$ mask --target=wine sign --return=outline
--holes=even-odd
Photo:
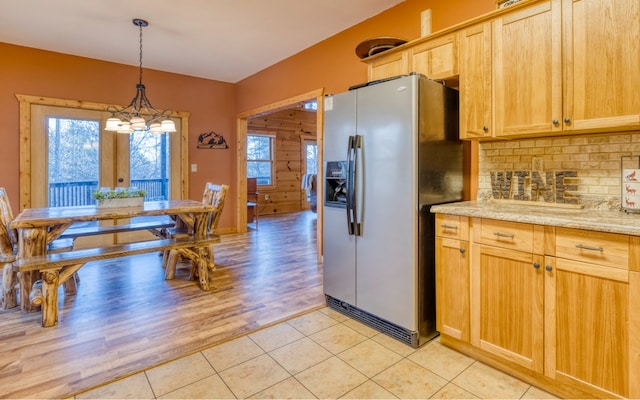
[[[490,171],[492,194],[493,200],[505,200],[528,201],[547,203],[578,204],[578,198],[573,196],[570,192],[577,191],[577,185],[568,182],[568,178],[577,178],[577,171],[533,171],[526,170],[522,171]]]

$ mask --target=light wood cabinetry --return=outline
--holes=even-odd
[[[640,3],[636,0],[530,0],[493,12],[427,37],[419,39],[365,60],[369,65],[369,81],[418,71],[433,79],[459,80],[460,98],[460,138],[473,140],[554,136],[582,133],[612,132],[640,129],[640,97],[634,93],[640,82]]]
[[[640,98],[636,93],[640,83],[640,3],[636,0],[563,0],[562,16],[563,58],[564,79],[563,86],[563,128],[565,132],[577,131],[582,132],[605,132],[636,129],[640,128]]]
[[[410,71],[421,73],[432,79],[440,80],[458,76],[458,54],[457,33],[452,33],[415,45],[410,48]]]
[[[405,50],[379,56],[369,62],[368,69],[368,80],[373,81],[387,78],[399,75],[409,74],[409,52]]]
[[[442,35],[429,39],[421,39],[407,48],[389,50],[383,54],[372,56],[371,60],[367,60],[368,66],[368,80],[372,81],[415,72],[423,74],[431,79],[442,80],[452,82],[451,86],[457,87],[458,75],[458,50],[457,32]]]
[[[491,85],[492,61],[491,22],[484,22],[469,27],[461,31],[459,35],[459,69],[460,73],[459,80],[460,102],[460,139],[479,139],[492,136],[493,132],[492,113],[492,89]]]
[[[576,397],[585,396],[607,398],[617,397],[640,398],[640,294],[640,237],[621,234],[489,219],[436,214],[436,288],[437,306],[437,321],[442,343],[561,396]],[[470,260],[465,261],[459,250],[468,244],[470,249]],[[462,225],[469,219],[469,231],[441,227]],[[463,330],[469,326],[468,340]],[[469,242],[465,241],[465,231],[469,236]]]
[[[599,395],[610,397],[615,395],[629,397],[629,379],[639,379],[630,377],[629,348],[629,325],[629,237],[625,235],[561,228],[555,228],[555,257],[548,256],[545,260],[545,375],[562,384],[572,384],[578,386],[592,385],[602,391]]]
[[[564,134],[631,130],[640,129],[640,97],[632,95],[635,88],[640,84],[640,26],[637,21],[640,15],[640,4],[635,0],[551,0],[535,2],[530,6],[503,15],[493,21],[493,72],[495,137],[534,137]]]
[[[436,321],[438,331],[465,342],[469,342],[470,338],[469,293],[469,263],[468,218],[448,215],[436,215],[436,312],[437,316]]]
[[[545,374],[561,384],[592,385],[606,392],[605,396],[620,395],[628,398],[629,370],[628,348],[629,332],[627,324],[628,317],[629,273],[625,270],[561,258],[547,257],[545,261],[545,313],[546,317],[545,354]]]
[[[473,227],[473,242],[471,249],[471,343],[482,350],[536,372],[543,372],[543,310],[544,276],[541,269],[544,259],[542,252],[543,234],[542,227],[517,223],[474,218],[472,223]]]
[[[493,22],[493,76],[495,129],[494,134],[495,138],[505,137],[556,134],[561,132],[562,94],[561,44],[560,5],[559,0],[539,2],[513,12],[505,14]]]

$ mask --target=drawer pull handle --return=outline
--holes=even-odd
[[[597,251],[602,252],[604,251],[603,247],[596,247],[585,245],[580,244],[576,245],[576,248],[587,250]]]
[[[447,229],[452,229],[456,230],[459,228],[456,226],[449,225],[445,224],[442,224],[441,227],[446,230]]]
[[[494,235],[498,237],[508,238],[512,239],[516,236],[513,234],[511,234],[499,232],[494,232]]]
[[[465,249],[464,247],[461,247],[459,250],[461,254],[464,254],[466,250]]]
[[[540,264],[538,262],[534,262],[533,265],[533,266],[535,269],[539,269],[540,268]]]

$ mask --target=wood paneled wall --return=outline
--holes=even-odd
[[[274,155],[274,186],[259,186],[258,215],[263,215],[287,213],[309,209],[309,204],[306,200],[306,192],[302,188],[302,178],[305,172],[304,157],[304,140],[316,140],[316,113],[297,108],[279,111],[254,118],[248,120],[248,133],[266,133],[275,135]]]

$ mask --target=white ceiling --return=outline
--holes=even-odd
[[[141,18],[149,21],[149,26],[143,29],[143,67],[204,78],[234,83],[383,11],[403,1],[399,0],[0,0],[0,42],[14,44],[137,66],[139,62],[139,28],[132,23],[132,18]]]

